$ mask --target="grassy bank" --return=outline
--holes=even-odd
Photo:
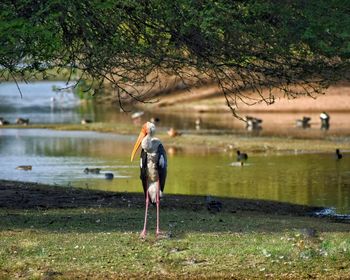
[[[350,227],[348,223],[322,218],[311,217],[306,214],[315,209],[302,206],[264,201],[253,201],[234,199],[220,199],[223,206],[221,211],[213,213],[207,210],[204,197],[178,196],[166,196],[162,202],[161,217],[161,228],[165,233],[162,239],[156,240],[154,235],[155,223],[155,210],[153,206],[150,211],[149,235],[145,241],[138,239],[143,221],[143,196],[138,194],[112,193],[55,187],[41,186],[35,184],[1,181],[0,236],[0,279],[130,279],[135,278],[178,279],[226,279],[260,279],[264,278],[283,279],[346,279],[350,273]]]

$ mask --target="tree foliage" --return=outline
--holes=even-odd
[[[332,83],[342,79],[348,79],[350,51],[350,2],[343,0],[302,0],[290,1],[270,0],[266,1],[196,0],[85,0],[75,1],[53,0],[24,0],[18,1],[2,0],[0,4],[0,72],[1,78],[22,77],[29,71],[34,74],[44,72],[53,67],[79,69],[82,79],[86,77],[99,82],[110,82],[120,96],[127,95],[142,101],[147,100],[148,92],[142,92],[138,86],[147,84],[153,85],[159,82],[163,74],[174,75],[184,83],[213,82],[220,86],[228,104],[233,112],[239,99],[250,102],[244,94],[246,88],[261,94],[257,101],[274,102],[273,88],[281,89],[289,98],[305,94],[313,96]],[[270,89],[269,97],[262,94],[262,89]]]

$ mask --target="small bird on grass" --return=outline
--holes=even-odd
[[[335,155],[337,160],[338,160],[342,159],[343,155],[341,154],[339,149],[336,149],[336,151]]]
[[[218,200],[214,200],[211,196],[207,196],[206,199],[206,205],[207,209],[210,213],[215,214],[221,211],[222,207],[223,207],[222,202]]]
[[[237,150],[237,161],[241,163],[242,167],[246,161],[247,161],[248,157],[247,153],[241,153],[240,150]]]

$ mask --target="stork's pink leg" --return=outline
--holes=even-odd
[[[156,237],[158,237],[160,233],[159,226],[159,218],[160,202],[160,187],[159,180],[157,186],[156,201],[157,213],[156,230]]]
[[[146,228],[147,224],[148,210],[149,202],[149,198],[148,189],[146,192],[146,205],[145,212],[144,227],[141,233],[140,232],[140,237],[143,238],[147,237],[146,236]]]

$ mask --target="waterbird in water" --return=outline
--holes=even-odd
[[[245,161],[246,162],[248,158],[248,155],[245,153],[241,153],[240,150],[237,150],[237,161],[241,163],[242,167]]]
[[[114,174],[112,173],[106,172],[108,173],[104,173],[105,179],[110,180],[112,180],[114,178]]]
[[[32,166],[30,165],[20,165],[22,166],[17,166],[16,169],[21,170],[26,170],[24,171],[32,170]]]
[[[154,137],[156,128],[154,124],[150,122],[146,122],[142,127],[141,131],[135,144],[131,156],[131,161],[133,161],[136,152],[141,145],[140,170],[140,179],[141,179],[145,196],[145,205],[146,203],[145,212],[144,226],[140,236],[141,238],[145,238],[146,234],[149,201],[156,204],[157,217],[156,224],[156,237],[160,236],[159,222],[160,198],[164,190],[167,173],[167,159],[166,152],[160,140]]]
[[[340,160],[338,159],[342,159],[343,155],[341,154],[339,149],[336,149],[336,155],[335,153],[336,159]]]
[[[100,168],[85,168],[84,171],[84,173],[88,174],[90,173],[95,174],[99,174],[101,170]]]

